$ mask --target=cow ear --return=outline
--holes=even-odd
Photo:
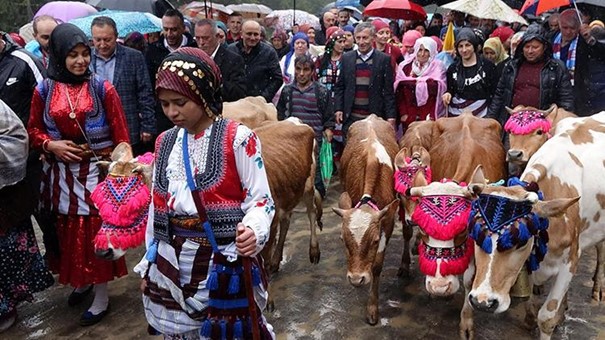
[[[576,203],[580,198],[579,196],[574,198],[568,198],[556,199],[544,202],[540,201],[533,205],[532,211],[544,218],[560,216],[572,205]]]
[[[379,222],[385,215],[388,216],[394,216],[398,207],[399,207],[399,199],[395,199],[379,212],[378,217]]]
[[[350,197],[348,193],[347,192],[343,192],[340,196],[338,206],[341,209],[351,209],[352,207],[352,202]]]
[[[484,174],[482,167],[482,165],[478,165],[474,171],[472,177],[471,182],[468,187],[470,192],[473,194],[471,195],[477,196],[481,194],[481,193],[485,188],[486,182]]]
[[[424,147],[420,146],[419,148],[418,146],[418,151],[420,154],[420,158],[423,166],[430,166],[430,154]]]
[[[133,156],[131,145],[125,142],[122,142],[116,146],[111,155],[112,162],[113,161],[121,161],[126,162],[130,161],[133,157]]]
[[[405,167],[406,165],[405,158],[407,157],[408,153],[408,149],[407,147],[403,147],[396,155],[394,161],[394,163],[397,169],[401,169]]]
[[[345,211],[342,209],[334,207],[332,207],[333,212],[339,216],[339,217],[343,218]]]

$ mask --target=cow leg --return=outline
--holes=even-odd
[[[603,290],[605,289],[605,241],[601,241],[596,245],[597,255],[597,261],[595,273],[593,277],[593,285],[592,296],[593,300],[598,301],[605,301],[605,298]]]
[[[271,258],[270,269],[271,267],[271,273],[279,272],[280,263],[283,258],[283,250],[291,219],[292,211],[286,211],[280,210],[279,215],[279,235],[277,243],[274,251]]]
[[[533,277],[531,274],[528,276],[529,280],[529,287],[530,295],[528,299],[525,303],[525,309],[526,315],[525,313],[524,327],[530,332],[534,330],[537,326],[537,316],[536,303],[537,297],[541,294],[536,294],[535,291],[538,286],[535,286],[533,282]]]
[[[461,339],[470,340],[474,339],[474,318],[473,311],[472,307],[468,298],[472,285],[473,279],[474,279],[475,269],[474,261],[469,264],[469,266],[463,276],[463,283],[465,291],[465,296],[463,306],[460,315],[459,334]]]
[[[376,325],[379,319],[378,304],[379,285],[380,277],[383,266],[385,252],[378,252],[375,258],[372,269],[372,279],[370,287],[370,291],[368,300],[366,308],[366,320],[368,324],[372,325]]]
[[[273,251],[275,249],[275,245],[277,230],[277,225],[279,222],[279,216],[278,218],[279,208],[278,211],[274,217],[271,224],[270,231],[269,239],[265,246],[261,252],[261,256],[263,257],[266,269],[270,280],[272,274],[270,261],[271,262]],[[272,291],[272,284],[269,282],[267,289],[267,295],[268,293],[266,311],[272,312],[274,309],[274,303]]]
[[[321,204],[321,197],[318,191],[314,189],[311,191],[306,191],[304,195],[303,199],[305,203],[308,217],[310,225],[310,235],[309,258],[311,263],[315,264],[319,263],[320,257],[320,252],[318,240],[317,235],[317,226],[316,222],[319,218],[316,219],[316,213],[322,209]],[[319,205],[316,204],[319,200]]]
[[[410,275],[411,256],[410,255],[410,241],[413,236],[413,227],[404,221],[402,224],[403,237],[404,241],[404,245],[401,264],[398,271],[397,275],[401,277],[409,277]]]
[[[323,214],[323,208],[322,203],[323,205],[323,199],[320,194],[317,190],[314,190],[314,204],[316,211],[316,221],[320,231],[323,231],[323,224],[322,220]]]
[[[556,276],[555,282],[551,289],[545,302],[540,309],[538,313],[538,324],[540,331],[540,338],[543,340],[550,339],[555,328],[561,320],[561,314],[560,310],[562,306],[574,273],[570,269],[574,267],[571,262],[566,264],[561,268]]]

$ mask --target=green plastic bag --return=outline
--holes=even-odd
[[[321,172],[322,179],[326,188],[328,188],[333,171],[333,155],[332,151],[331,142],[328,142],[324,136],[320,150],[319,157],[319,164]]]

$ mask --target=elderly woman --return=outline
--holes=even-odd
[[[544,29],[539,24],[532,24],[527,30],[515,52],[514,59],[507,63],[488,111],[487,117],[496,119],[504,126],[509,116],[505,107],[514,107],[518,105],[531,106],[543,110],[547,109],[553,103],[566,110],[573,111],[574,107],[574,100],[569,73],[563,64],[552,57],[552,51],[550,43],[546,38]]]
[[[127,274],[124,258],[116,261],[108,261],[95,257],[93,240],[100,228],[102,222],[97,210],[90,198],[91,193],[103,177],[97,165],[98,160],[108,159],[114,147],[120,143],[129,141],[126,121],[117,91],[110,83],[91,73],[89,68],[91,51],[86,35],[74,25],[66,23],[58,26],[52,32],[49,42],[50,55],[48,73],[49,79],[39,83],[34,92],[28,129],[31,146],[45,155],[41,193],[42,205],[57,215],[56,226],[61,255],[58,259],[47,256],[51,269],[59,274],[60,284],[68,284],[75,288],[68,298],[68,305],[73,306],[82,302],[94,286],[95,296],[92,304],[80,319],[80,325],[85,326],[97,323],[107,314],[109,306],[107,282]]]
[[[413,57],[408,59],[401,63],[396,75],[394,89],[397,97],[397,101],[400,120],[404,132],[412,122],[417,121],[430,119],[435,120],[445,114],[441,97],[447,88],[446,80],[445,69],[441,62],[435,58],[437,54],[437,44],[431,37],[422,37],[415,42]]]
[[[222,118],[221,76],[218,67],[210,57],[199,49],[184,47],[168,55],[161,64],[156,81],[156,91],[164,113],[176,126],[157,137],[155,154],[153,192],[146,237],[147,253],[134,270],[142,276],[143,303],[151,334],[163,334],[165,339],[232,338],[251,338],[251,322],[259,326],[261,339],[270,339],[275,337],[270,326],[261,314],[266,302],[266,283],[258,255],[269,238],[269,229],[275,210],[262,158],[260,141],[250,129],[236,122]],[[252,287],[256,303],[249,307],[249,297],[244,270],[243,261],[251,262]],[[251,320],[251,308],[257,312],[258,320]]]
[[[17,316],[17,307],[21,301],[33,301],[33,293],[39,292],[53,285],[54,281],[39,251],[31,219],[31,215],[36,204],[26,173],[28,154],[28,137],[26,129],[17,114],[0,99],[0,167],[0,334],[15,323]]]
[[[286,32],[278,29],[273,32],[271,39],[272,46],[273,46],[277,54],[280,59],[284,57],[289,51],[290,53],[290,46],[287,42],[288,37]]]
[[[290,50],[285,56],[281,58],[279,64],[281,68],[284,82],[283,85],[288,85],[293,83],[294,79],[294,69],[295,71],[294,62],[296,57],[308,54],[309,48],[309,39],[305,33],[299,32],[294,35],[291,40],[290,45]]]

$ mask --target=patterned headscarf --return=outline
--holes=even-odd
[[[185,96],[204,108],[208,116],[213,119],[221,116],[223,107],[222,90],[222,82],[220,70],[210,56],[200,49],[189,47],[182,47],[168,55],[161,64],[156,77],[156,92],[160,89],[172,90]]]
[[[327,37],[327,39],[325,47],[325,54],[329,56],[331,56],[335,43],[341,38],[345,36],[345,31],[341,30],[343,29],[337,29]]]

